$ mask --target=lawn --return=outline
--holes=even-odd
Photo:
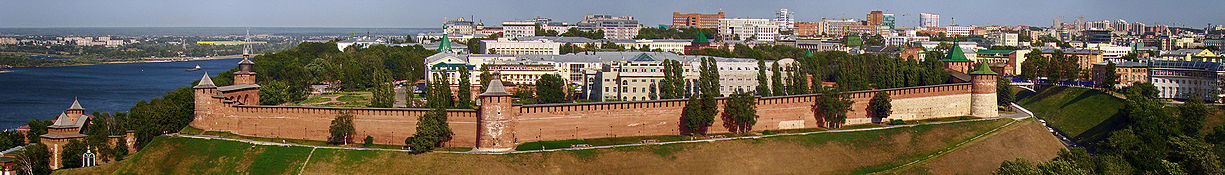
[[[1098,90],[1074,87],[1057,86],[1047,88],[1036,94],[1027,95],[1019,100],[1018,104],[1033,112],[1037,117],[1045,120],[1048,124],[1081,142],[1088,140],[1094,140],[1102,138],[1106,134],[1113,130],[1114,126],[1119,124],[1123,121],[1121,111],[1123,100],[1114,96]]]
[[[297,105],[308,106],[318,106],[341,107],[365,107],[369,106],[373,96],[371,92],[338,92],[334,93],[329,93],[309,98],[298,103]]]
[[[117,174],[295,174],[300,167],[304,174],[586,174],[593,173],[636,174],[856,174],[882,171],[932,155],[1010,122],[1010,118],[942,124],[924,125],[865,131],[827,133],[677,144],[617,147],[617,148],[506,154],[500,155],[442,153],[412,154],[400,151],[376,151],[320,148],[311,153],[311,148],[254,145],[231,141],[160,136],[141,152],[122,162]],[[626,142],[644,138],[627,138],[585,140],[587,144]],[[302,167],[308,154],[311,160]]]

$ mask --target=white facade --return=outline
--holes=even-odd
[[[532,40],[513,40],[504,37],[496,40],[482,40],[482,51],[489,54],[523,55],[556,55],[560,54],[560,46],[565,43],[556,42],[551,40],[544,39]]]
[[[833,35],[841,35],[845,33],[850,26],[856,26],[860,24],[857,20],[845,19],[843,20],[824,20],[820,22],[819,27],[819,31],[824,34]]]
[[[724,38],[733,38],[738,36],[740,40],[746,40],[751,37],[758,41],[773,42],[779,35],[780,26],[769,19],[751,19],[735,18],[733,19],[719,19],[719,28],[718,28],[720,35]]]
[[[692,45],[692,41],[688,40],[677,40],[661,39],[657,40],[643,39],[627,41],[613,41],[618,45],[627,49],[636,48],[649,48],[652,50],[659,49],[660,51],[678,53],[684,53],[684,47]]]
[[[643,27],[631,16],[626,16],[614,17],[610,15],[586,15],[583,20],[579,22],[577,28],[584,31],[592,31],[603,30],[604,32],[605,38],[614,39],[631,39],[637,35],[639,30]]]
[[[889,36],[884,37],[886,45],[895,46],[904,46],[915,42],[930,41],[930,37],[926,36],[919,36],[913,35],[912,31],[910,35],[903,36],[899,36],[895,34],[892,34]]]
[[[502,23],[503,31],[503,38],[510,38],[514,39],[515,38],[531,36],[535,36],[535,21],[506,21]]]
[[[987,39],[989,39],[992,43],[992,45],[1013,46],[1018,46],[1019,44],[1019,38],[1018,34],[1014,33],[991,33],[987,35]]]
[[[1104,59],[1117,59],[1130,53],[1131,53],[1132,49],[1131,47],[1123,46],[1118,46],[1102,43],[1097,44],[1090,44],[1086,47],[1089,49],[1101,51]]]
[[[953,36],[959,35],[964,36],[968,36],[972,34],[974,30],[975,26],[950,26],[946,27],[946,35]]]

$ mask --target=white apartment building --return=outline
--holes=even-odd
[[[1098,50],[1102,52],[1104,59],[1117,59],[1122,57],[1132,52],[1132,48],[1125,46],[1118,46],[1105,43],[1094,43],[1092,44],[1088,44],[1086,47],[1091,50]]]
[[[648,39],[639,39],[637,40],[610,40],[618,45],[627,49],[636,48],[648,48],[652,50],[658,49],[664,52],[680,53],[684,53],[684,47],[692,45],[692,40],[676,39],[658,39],[654,40]]]
[[[845,33],[851,27],[860,25],[859,21],[851,19],[845,19],[841,20],[822,20],[819,25],[819,31],[824,34],[833,35],[841,35]]]
[[[987,34],[986,38],[990,41],[992,45],[1013,46],[1019,46],[1019,38],[1018,34],[1014,33],[991,33]]]
[[[958,26],[954,25],[952,26],[947,26],[946,29],[946,35],[951,36],[955,36],[959,35],[964,36],[968,36],[972,34],[975,28],[974,26]]]
[[[577,29],[585,31],[591,31],[604,30],[605,38],[612,39],[633,39],[638,33],[638,31],[643,27],[631,16],[614,17],[610,15],[596,14],[598,15],[586,15],[577,25]]]
[[[512,39],[522,37],[535,36],[535,27],[536,23],[533,21],[506,21],[502,23],[503,31],[503,38],[510,38]]]
[[[495,40],[482,40],[482,51],[489,54],[521,55],[560,55],[560,48],[564,43],[542,38],[529,40],[516,40],[506,37]]]
[[[904,46],[915,42],[930,41],[930,37],[926,36],[917,36],[913,30],[907,32],[907,35],[901,36],[894,33],[884,37],[886,45],[893,46]]]
[[[732,38],[739,37],[740,40],[748,40],[750,37],[757,41],[772,42],[779,36],[779,32],[780,26],[775,22],[769,19],[726,18],[724,19],[719,19],[719,33],[724,38]]]

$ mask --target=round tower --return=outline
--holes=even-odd
[[[478,121],[478,134],[477,138],[476,151],[491,152],[500,152],[513,151],[515,144],[513,120],[518,114],[518,110],[512,104],[511,94],[506,91],[501,81],[498,73],[491,74],[491,79],[485,91],[480,95],[480,105]]]
[[[972,77],[971,110],[971,115],[974,116],[987,118],[998,116],[996,86],[997,73],[993,71],[984,63],[979,63],[976,67],[974,71],[969,73]]]

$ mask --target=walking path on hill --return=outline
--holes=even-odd
[[[584,147],[582,148],[564,148],[554,149],[501,152],[485,152],[463,151],[431,151],[439,153],[478,154],[510,154],[578,150],[611,148],[632,146],[661,145],[687,143],[710,142],[727,140],[748,139],[752,139],[781,136],[804,135],[823,133],[829,133],[850,132],[879,130],[926,125],[933,125],[976,121],[991,120],[1006,118],[1013,119],[1014,121],[1024,119],[1032,116],[1032,114],[1026,113],[1000,115],[1002,117],[951,121],[945,121],[915,124],[901,125],[897,125],[869,128],[848,129],[793,133],[784,133],[768,135],[747,136],[691,140],[650,143],[643,143]],[[214,139],[234,141],[260,145],[285,146],[298,146],[303,147],[335,149],[364,150],[391,151],[397,151],[408,152],[411,150],[402,149],[368,148],[310,145],[249,140],[245,139],[223,138],[218,136],[204,135],[190,135],[175,133],[167,135],[174,137],[182,137],[204,139]]]

